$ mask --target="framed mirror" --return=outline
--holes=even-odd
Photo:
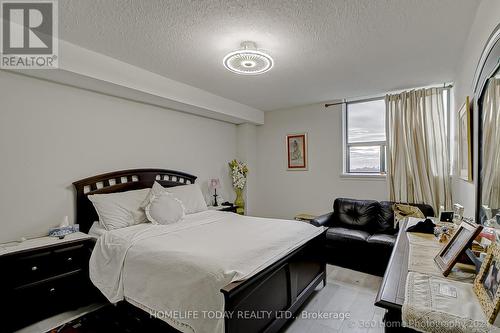
[[[478,127],[477,135],[476,202],[476,221],[486,226],[500,226],[500,24],[495,30],[489,40],[479,64],[475,81],[475,98]]]

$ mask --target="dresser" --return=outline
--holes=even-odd
[[[0,312],[2,326],[0,328],[0,332],[11,332],[18,329],[53,315],[89,304],[98,299],[99,293],[89,280],[88,266],[90,255],[95,241],[87,235],[82,233],[68,235],[63,239],[45,237],[26,241],[13,246],[5,247],[0,247],[0,293],[2,297]]]

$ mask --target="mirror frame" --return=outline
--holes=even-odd
[[[498,24],[490,35],[481,55],[479,62],[476,68],[473,84],[474,90],[474,105],[473,109],[474,123],[474,170],[475,196],[476,205],[475,218],[476,223],[480,223],[481,196],[482,184],[481,174],[482,164],[482,99],[484,94],[487,81],[491,77],[500,69],[500,24]]]

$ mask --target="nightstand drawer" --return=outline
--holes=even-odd
[[[10,269],[11,277],[10,285],[17,286],[34,282],[50,277],[52,275],[51,262],[51,251],[43,252],[30,255],[26,255],[20,256],[12,262]]]
[[[14,289],[11,293],[10,298],[11,302],[9,310],[11,321],[15,328],[23,327],[25,324],[39,320],[63,311],[69,310],[75,308],[84,303],[85,297],[83,293],[89,290],[86,286],[89,282],[84,273],[78,270],[78,272],[66,274],[62,276]]]
[[[60,248],[49,251],[39,252],[41,253],[20,255],[14,260],[12,260],[11,269],[11,277],[9,286],[16,287],[35,282],[79,269],[88,269],[89,254],[84,244],[79,244],[74,246]]]
[[[87,269],[89,260],[88,256],[88,252],[84,245],[80,244],[75,246],[59,249],[55,250],[52,263],[53,272],[58,274],[63,273],[70,272],[77,269]]]

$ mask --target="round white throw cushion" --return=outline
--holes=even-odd
[[[163,192],[158,195],[151,196],[149,204],[145,208],[145,212],[148,220],[154,224],[162,224],[162,225],[175,223],[179,221],[184,218],[185,214],[185,209],[183,204],[180,200],[176,198],[170,193],[166,192]]]

